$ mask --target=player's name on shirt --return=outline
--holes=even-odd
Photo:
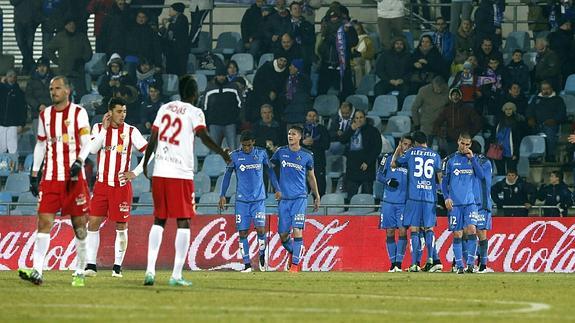
[[[434,151],[424,150],[416,149],[412,149],[409,151],[411,156],[426,156],[433,157],[437,156],[437,153]]]

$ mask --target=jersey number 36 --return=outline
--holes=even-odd
[[[431,179],[433,175],[434,171],[434,160],[432,159],[428,159],[424,161],[424,159],[420,157],[417,157],[414,159],[415,163],[415,171],[413,175],[415,177],[421,177],[423,174],[427,179]]]

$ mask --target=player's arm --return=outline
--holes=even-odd
[[[272,168],[269,164],[265,164],[264,167],[268,173],[268,176],[273,187],[275,192],[279,192],[279,183],[278,181],[275,173],[273,167]]]
[[[208,148],[218,154],[223,158],[226,163],[230,163],[231,159],[228,153],[225,151],[212,140],[208,133],[206,127],[202,127],[197,130],[196,134]]]
[[[224,210],[226,202],[226,201],[225,193],[227,192],[230,182],[231,177],[233,172],[233,167],[228,166],[224,175],[220,192],[220,196],[219,205],[220,210]]]
[[[134,127],[131,138],[132,144],[137,150],[144,153],[146,149],[148,144],[147,140],[143,137],[138,129]],[[139,164],[131,171],[124,172],[119,174],[120,181],[131,181],[142,173],[145,166],[149,165],[144,163],[144,159],[143,157]],[[153,152],[151,156],[149,162],[154,159],[155,154]]]
[[[144,156],[144,165],[148,165],[151,159],[153,153],[154,153],[158,143],[158,129],[154,127],[153,126],[151,134]],[[143,171],[145,177],[149,178],[147,171],[147,167],[143,167]]]
[[[268,164],[269,166],[269,172],[273,173],[273,178],[275,178],[277,182],[277,177],[275,175],[275,170],[274,172],[275,167],[279,164],[279,155],[278,153],[279,149],[276,149],[276,150],[270,159]],[[279,181],[278,180],[277,189],[275,186],[275,198],[277,201],[281,200],[281,193],[279,185]],[[270,174],[270,179],[272,179],[271,175]],[[273,181],[272,184],[273,186]]]
[[[109,118],[108,114],[104,115],[104,116],[101,128],[96,124],[92,130],[92,135],[91,139],[89,143],[85,145],[83,145],[78,157],[83,163],[90,153],[95,155],[100,150],[104,141],[107,130],[107,126],[109,125]]]
[[[443,194],[446,207],[449,211],[451,211],[453,203],[449,192],[450,172],[450,164],[448,159],[444,163],[443,172],[442,179],[441,177],[440,183],[442,194]]]
[[[485,178],[485,174],[483,168],[480,164],[478,159],[477,156],[472,156],[474,157],[470,158],[472,166],[474,171],[474,175],[478,178],[482,180]]]
[[[319,210],[320,202],[320,197],[317,184],[316,178],[313,169],[308,169],[307,173],[307,177],[308,183],[314,196],[314,212],[316,212]]]
[[[81,148],[76,159],[73,163],[70,168],[70,177],[76,177],[81,171],[84,161],[87,157],[90,151],[91,143],[92,140],[90,132],[90,126],[88,116],[86,110],[81,109],[78,115],[78,134]],[[84,151],[84,155],[82,158],[82,151]]]
[[[386,180],[387,171],[387,167],[386,163],[391,161],[389,157],[386,155],[384,155],[381,160],[377,169],[376,174],[376,180],[381,183],[385,184]]]

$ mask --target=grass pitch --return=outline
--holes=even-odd
[[[111,270],[101,270],[98,277],[86,278],[86,288],[71,288],[71,272],[44,272],[44,285],[38,287],[19,279],[16,271],[0,271],[0,322],[20,322],[35,321],[56,322],[85,320],[94,321],[142,321],[185,322],[190,321],[255,322],[350,322],[401,322],[424,321],[442,322],[467,320],[486,322],[508,322],[575,321],[575,290],[575,276],[571,274],[530,274],[500,273],[458,275],[447,273],[314,273],[255,272],[247,274],[236,272],[184,272],[185,278],[194,282],[192,287],[171,287],[166,284],[172,271],[158,271],[155,286],[143,286],[144,271],[125,270],[123,278],[111,278]]]

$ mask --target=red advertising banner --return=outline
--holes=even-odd
[[[494,218],[493,230],[489,233],[489,267],[498,272],[575,272],[575,218]],[[303,271],[386,271],[389,267],[386,251],[384,230],[378,230],[378,216],[308,216],[304,236],[305,251],[302,264]],[[234,217],[230,216],[196,216],[192,222],[192,237],[188,258],[188,265],[193,270],[216,270],[221,269],[238,270],[243,268],[238,246],[238,235],[235,229]],[[36,216],[2,216],[0,220],[0,270],[13,270],[19,267],[31,267],[36,225]],[[57,219],[51,234],[51,242],[46,263],[47,269],[64,270],[75,267],[75,245],[70,219]],[[141,269],[146,266],[148,232],[153,222],[152,216],[133,216],[129,224],[129,245],[124,264],[124,268]],[[269,250],[269,270],[282,270],[287,260],[287,254],[283,248],[276,231],[278,219],[273,215],[270,219]],[[101,240],[98,261],[101,267],[111,267],[114,256],[115,225],[104,224],[101,233]],[[173,245],[176,229],[174,223],[168,223],[164,231],[163,242],[157,264],[158,268],[171,268],[174,256]],[[446,229],[446,217],[438,218],[436,230],[436,245],[444,264],[450,264],[452,257],[450,232]],[[250,252],[255,265],[257,259],[258,248],[256,233],[249,234]],[[410,264],[409,246],[404,261],[404,268]]]

